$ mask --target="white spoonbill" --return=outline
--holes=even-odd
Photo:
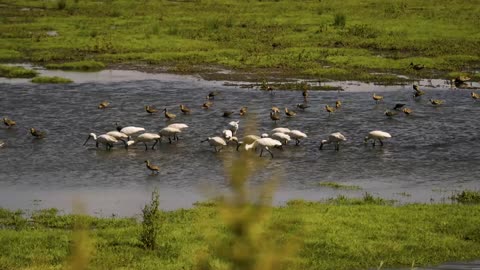
[[[270,132],[275,133],[286,133],[290,132],[290,129],[282,127],[279,127],[274,129]]]
[[[167,126],[168,127],[175,128],[181,130],[179,131],[183,131],[183,129],[185,129],[189,127],[189,126],[183,123],[174,123]],[[179,140],[179,138],[176,133],[174,136],[174,140]]]
[[[96,147],[98,148],[99,143],[101,143],[105,145],[106,146],[106,150],[110,150],[113,146],[113,144],[118,142],[118,140],[112,136],[105,134],[99,135],[97,138],[96,134],[92,133],[90,133],[87,139],[84,143],[83,145],[85,145],[89,140],[91,137],[95,142],[96,140]]]
[[[145,129],[141,127],[129,126],[125,127],[119,126],[117,124],[117,131],[121,132],[129,136],[129,140],[131,137],[131,136],[140,132],[144,132],[145,130]]]
[[[249,150],[255,147],[261,147],[260,158],[262,155],[264,150],[268,151],[271,155],[272,159],[274,157],[273,153],[268,149],[270,148],[277,147],[281,147],[282,145],[283,144],[279,141],[271,138],[261,138],[257,140],[250,144],[247,144],[245,147],[246,150]]]
[[[126,144],[131,145],[139,143],[143,143],[145,146],[145,150],[147,151],[148,149],[147,142],[151,142],[154,141],[154,143],[151,148],[153,150],[154,150],[156,145],[160,139],[160,135],[153,133],[143,133],[138,136],[137,136],[135,140],[131,140]]]
[[[168,126],[159,131],[159,135],[163,138],[164,137],[168,137],[170,145],[172,142],[171,137],[176,138],[178,133],[181,133],[181,129]]]
[[[224,139],[218,136],[214,136],[216,137],[209,137],[201,142],[209,141],[210,146],[213,146],[215,150],[215,152],[220,152],[223,147],[227,145]],[[217,150],[217,147],[219,147],[221,148]]]
[[[228,130],[229,128],[232,132],[234,136],[235,135],[239,128],[239,120],[235,120],[237,121],[233,121],[229,122],[228,126]]]
[[[279,132],[278,132],[271,135],[271,138],[275,139],[281,142],[282,142],[283,145],[286,145],[291,139],[291,137],[287,134]]]
[[[376,130],[368,133],[368,134],[364,139],[364,143],[366,143],[371,139],[373,140],[373,144],[371,145],[375,146],[375,140],[378,140],[380,143],[382,147],[383,145],[383,144],[382,140],[387,139],[392,137],[389,133],[382,131]]]
[[[287,134],[293,139],[296,141],[296,145],[299,145],[300,143],[300,139],[307,138],[307,135],[304,133],[298,130],[290,130],[292,131],[285,133]]]
[[[127,140],[128,142],[129,136],[121,132],[117,131],[109,131],[111,132],[107,132],[106,134],[111,136],[118,140],[122,141],[125,145],[126,149],[128,147]]]
[[[237,151],[239,151],[239,148],[243,145],[251,144],[252,143],[261,138],[262,137],[260,137],[256,135],[247,135],[242,138],[242,141],[238,142],[237,145]]]
[[[324,144],[336,143],[335,144],[335,150],[337,150],[338,152],[339,148],[340,142],[345,141],[346,141],[346,137],[342,134],[340,132],[337,132],[330,134],[327,140],[322,140],[320,145],[319,150],[322,150]]]

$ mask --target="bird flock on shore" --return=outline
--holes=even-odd
[[[294,141],[296,146],[300,145],[301,141],[308,138],[305,132],[284,127],[278,127],[271,130],[270,135],[266,133],[260,134],[246,134],[238,139],[237,134],[240,127],[240,120],[233,120],[216,136],[207,137],[200,142],[207,142],[217,153],[229,145],[236,146],[237,151],[260,151],[260,158],[266,151],[274,159],[273,149],[283,149],[290,141]],[[156,145],[166,139],[170,145],[179,140],[179,135],[185,132],[190,127],[182,123],[171,123],[157,132],[146,132],[145,128],[133,126],[121,126],[117,123],[115,129],[99,135],[90,133],[83,145],[87,144],[89,140],[95,141],[96,147],[103,145],[106,150],[111,150],[115,145],[119,144],[126,148],[141,144],[145,147],[146,151],[150,149],[155,150]],[[333,145],[334,150],[339,151],[341,143],[348,139],[340,132],[334,132],[324,139],[320,140],[319,150],[323,150],[326,145]],[[364,143],[372,142],[372,146],[376,146],[377,141],[382,147],[385,140],[393,137],[387,131],[373,130],[364,136]],[[270,119],[275,123],[282,119],[282,114],[289,119],[296,116],[297,112],[287,107],[281,108],[274,106],[269,111]],[[406,116],[415,112],[402,103],[398,103],[391,109],[387,109],[384,114],[389,118],[403,112]],[[144,105],[147,114],[154,114],[162,112],[167,121],[173,121],[177,116],[166,108],[160,111],[151,105]],[[204,110],[208,110],[214,105],[215,97],[221,93],[214,91],[205,96],[206,101],[200,106]],[[296,104],[297,109],[306,110],[310,107],[308,101],[309,93],[307,89],[303,89],[302,96],[305,102]],[[334,105],[325,104],[325,111],[330,114],[342,109],[342,101],[337,99]],[[31,126],[29,130],[31,135],[36,139],[43,139],[47,137],[47,133]],[[421,98],[426,92],[413,84],[413,99]],[[154,174],[159,173],[159,166],[152,164],[149,160],[145,160],[146,167]],[[17,122],[5,116],[2,121],[7,128],[15,128]],[[184,104],[178,104],[180,114],[191,115],[193,110],[189,108]],[[108,109],[111,105],[109,101],[103,101],[98,104],[98,109],[103,110]],[[428,99],[432,106],[441,106],[446,100],[434,99]],[[383,96],[373,93],[372,98],[375,103],[383,102]],[[244,116],[248,114],[248,107],[242,106],[238,112],[238,116]],[[235,111],[223,111],[222,116],[228,118],[236,115]],[[480,98],[480,94],[471,91],[471,98],[476,101]],[[269,86],[267,90],[273,95],[273,88]],[[5,146],[5,142],[0,140],[0,147]],[[463,82],[469,78],[462,78]]]

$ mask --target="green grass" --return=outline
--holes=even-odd
[[[38,73],[36,71],[22,67],[18,66],[14,66],[0,65],[0,77],[13,78],[31,78],[35,77]]]
[[[197,66],[225,67],[249,74],[260,73],[281,77],[289,75],[325,80],[332,79],[357,79],[365,81],[392,81],[396,76],[371,75],[372,72],[407,75],[416,78],[449,78],[449,72],[464,72],[471,75],[480,64],[480,21],[478,17],[480,6],[476,1],[434,1],[420,0],[400,1],[378,0],[356,1],[315,0],[247,1],[222,0],[182,1],[145,1],[140,4],[132,0],[98,1],[68,1],[1,0],[0,19],[0,61],[25,60],[42,64],[55,64],[59,62],[75,62],[90,59],[110,65],[130,63],[165,66],[173,72],[197,72]],[[411,62],[425,65],[425,69],[418,71],[408,68]],[[47,35],[49,31],[56,31],[58,36]],[[31,9],[22,11],[23,6]]]
[[[319,185],[325,187],[329,187],[334,189],[338,189],[355,190],[361,190],[361,187],[354,185],[346,185],[335,182],[320,182]]]
[[[77,71],[97,71],[101,70],[105,68],[105,64],[101,62],[95,61],[80,61],[76,62],[70,62],[59,64],[47,64],[46,67],[48,69],[72,70]]]
[[[289,263],[289,269],[374,269],[383,261],[383,268],[408,267],[415,261],[415,266],[439,264],[443,262],[472,260],[480,258],[480,209],[480,205],[416,204],[397,206],[369,203],[357,204],[321,203],[295,201],[284,207],[273,207],[268,226],[274,233],[269,240],[281,242],[301,235],[301,239],[297,256]],[[209,252],[208,246],[219,242],[227,236],[226,225],[221,221],[218,208],[214,206],[197,206],[191,209],[182,209],[160,213],[160,230],[157,236],[158,249],[150,251],[144,249],[139,237],[142,226],[140,221],[132,218],[99,218],[88,216],[62,215],[52,208],[35,212],[28,219],[21,213],[0,209],[0,269],[63,269],[70,254],[70,247],[76,222],[81,218],[89,227],[88,236],[94,247],[88,269],[192,269],[196,262],[196,256],[203,252]],[[212,269],[219,269],[214,263]]]
[[[451,197],[452,200],[462,204],[480,204],[480,191],[470,190],[465,190],[461,192],[456,194]]]
[[[51,77],[45,76],[40,76],[32,79],[31,82],[35,83],[50,84],[57,84],[72,83],[73,81],[69,79],[56,76]]]

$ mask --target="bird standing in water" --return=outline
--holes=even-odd
[[[35,137],[36,138],[44,138],[46,135],[47,134],[43,131],[38,130],[34,128],[30,128],[30,131],[31,135]]]
[[[191,113],[191,110],[187,107],[185,105],[181,104],[180,107],[181,112],[185,114],[187,114]]]
[[[377,103],[382,100],[383,100],[383,96],[377,95],[374,93],[372,97],[375,101]]]
[[[104,109],[110,106],[110,102],[106,101],[102,101],[98,106],[98,109]]]
[[[172,113],[170,113],[166,110],[168,109],[166,107],[163,111],[165,116],[168,120],[172,120],[175,119],[176,115]]]
[[[160,170],[159,166],[155,165],[152,164],[149,160],[145,160],[146,165],[147,169],[148,169],[152,172],[152,176],[154,174],[158,174],[159,172],[159,168]]]
[[[145,108],[146,112],[150,114],[152,114],[157,112],[159,111],[152,106],[148,105],[146,105]]]
[[[16,124],[16,122],[6,117],[4,117],[3,120],[4,124],[9,128],[15,126]]]

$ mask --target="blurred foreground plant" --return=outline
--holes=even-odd
[[[88,268],[89,261],[93,251],[92,245],[89,239],[88,234],[89,226],[88,222],[88,218],[85,214],[84,207],[81,203],[77,202],[74,205],[74,212],[76,212],[74,229],[71,250],[71,254],[67,264],[66,269],[73,270],[83,270]]]
[[[260,192],[255,196],[251,196],[248,185],[248,181],[265,163],[253,153],[246,151],[237,156],[224,162],[229,180],[230,194],[222,197],[217,204],[224,227],[222,236],[211,240],[212,245],[208,248],[208,252],[201,253],[197,262],[196,269],[202,270],[217,269],[246,270],[292,269],[291,263],[294,257],[294,253],[299,249],[297,240],[291,239],[284,239],[280,242],[277,232],[270,222],[271,214],[271,199],[275,182],[273,178],[267,184],[260,188]]]
[[[153,191],[150,204],[145,205],[142,211],[143,218],[142,225],[142,229],[140,237],[140,241],[142,242],[144,248],[147,249],[154,250],[156,247],[156,239],[158,234],[159,228],[160,213],[159,206],[159,194],[157,190]]]

